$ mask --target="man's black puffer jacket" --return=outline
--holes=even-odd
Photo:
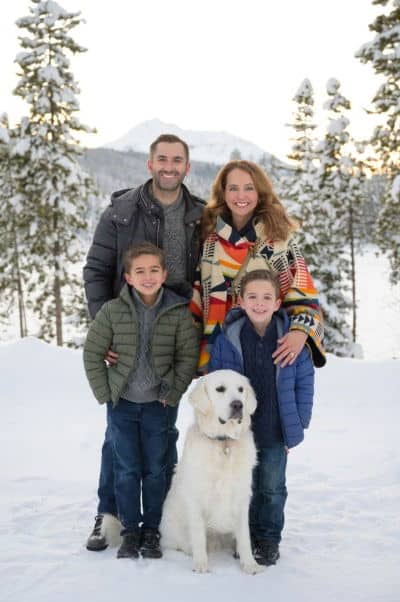
[[[135,189],[125,189],[112,194],[110,206],[103,212],[95,232],[93,242],[88,253],[83,275],[90,316],[93,319],[98,311],[105,302],[117,297],[124,283],[122,258],[125,251],[129,246],[146,241],[150,242],[163,249],[164,217],[162,205],[151,196],[151,179],[144,184]],[[182,234],[186,239],[187,258],[186,271],[186,280],[173,289],[179,294],[190,297],[194,275],[200,256],[200,220],[205,204],[203,200],[191,194],[186,187],[182,185],[183,197],[185,205],[185,216]]]

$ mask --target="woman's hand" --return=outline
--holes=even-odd
[[[307,339],[307,334],[299,330],[293,330],[278,339],[278,347],[272,355],[275,364],[281,363],[281,367],[293,364],[297,357],[301,352]]]

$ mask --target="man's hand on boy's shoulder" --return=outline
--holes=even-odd
[[[111,351],[113,350],[108,350],[106,355],[105,358],[104,358],[108,365],[112,365],[110,366],[117,364],[119,357],[118,353]]]

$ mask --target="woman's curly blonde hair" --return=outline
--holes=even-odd
[[[225,191],[228,174],[235,169],[239,169],[248,173],[252,179],[258,195],[258,200],[253,217],[264,224],[265,236],[267,240],[286,240],[297,227],[296,223],[290,218],[281,202],[274,191],[270,180],[262,168],[254,162],[243,160],[232,160],[222,167],[218,173],[211,188],[211,196],[207,203],[202,220],[202,236],[204,240],[214,231],[218,215],[223,218],[231,218],[231,212],[225,201]]]

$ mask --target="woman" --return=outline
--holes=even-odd
[[[240,287],[240,280],[248,270],[268,267],[279,274],[282,304],[288,313],[291,321],[290,332],[278,340],[278,346],[273,355],[275,362],[283,366],[293,363],[307,341],[309,345],[315,366],[323,366],[326,361],[321,341],[323,333],[322,317],[315,287],[304,260],[293,238],[295,227],[273,190],[271,183],[262,168],[250,161],[237,160],[228,162],[219,172],[212,187],[211,197],[205,210],[202,227],[204,243],[198,278],[195,284],[191,309],[196,318],[202,321],[204,334],[200,358],[199,371],[206,372],[212,344],[219,333],[226,314],[231,306],[235,304]]]

